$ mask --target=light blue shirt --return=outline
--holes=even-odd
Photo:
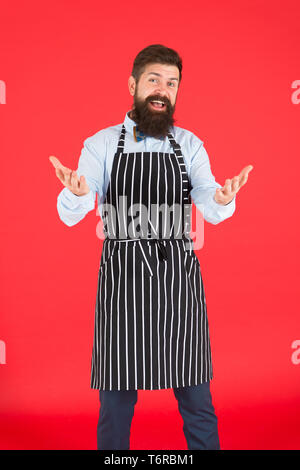
[[[122,128],[122,123],[101,130],[84,140],[78,164],[77,172],[78,176],[84,175],[90,190],[88,194],[81,196],[77,196],[64,186],[57,199],[57,208],[60,219],[68,226],[73,226],[83,219],[87,213],[95,208],[96,192],[98,196],[99,215],[102,215],[102,208],[110,178],[113,160]],[[210,223],[216,224],[232,216],[235,210],[235,198],[226,205],[218,204],[213,197],[217,188],[222,188],[220,184],[216,182],[211,170],[209,158],[202,141],[190,131],[173,125],[170,130],[176,141],[180,146],[192,188],[190,194],[195,205],[202,213],[205,220]],[[137,143],[134,138],[133,129],[136,124],[126,112],[124,123],[126,129],[124,151],[125,153],[134,152],[163,152],[174,153],[168,137],[159,139],[149,136]]]

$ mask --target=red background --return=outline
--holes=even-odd
[[[178,51],[183,59],[183,80],[179,91],[176,110],[177,125],[192,131],[204,141],[216,180],[222,185],[249,164],[254,166],[247,183],[237,194],[237,207],[234,216],[218,225],[205,224],[204,248],[197,251],[205,284],[213,355],[214,377],[211,386],[213,401],[219,420],[220,443],[223,449],[300,449],[299,365],[292,362],[292,342],[300,338],[299,309],[299,131],[300,105],[292,102],[292,82],[299,79],[300,1],[228,1],[117,2],[81,1],[7,2],[1,8],[0,47],[0,79],[7,83],[6,105],[0,105],[1,129],[1,304],[0,339],[6,343],[6,364],[0,365],[1,383],[1,415],[0,448],[5,449],[96,449],[96,430],[99,408],[98,391],[90,389],[90,365],[93,337],[95,296],[102,241],[95,235],[99,218],[94,209],[76,226],[69,228],[60,221],[56,208],[57,195],[62,188],[48,157],[55,154],[66,166],[76,169],[83,140],[105,127],[121,123],[132,102],[127,83],[135,55],[148,44],[161,43]],[[187,449],[181,419],[172,389],[157,391],[139,391],[131,432],[131,449]]]

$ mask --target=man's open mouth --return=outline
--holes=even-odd
[[[166,108],[166,103],[162,102],[164,101],[157,100],[153,100],[151,101],[150,102],[150,106],[154,109],[158,110],[162,110]]]

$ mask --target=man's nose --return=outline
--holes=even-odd
[[[167,88],[167,86],[162,84],[159,84],[156,89],[156,92],[162,96],[164,96],[168,97]]]

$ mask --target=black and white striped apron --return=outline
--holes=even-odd
[[[190,192],[191,188],[180,146],[169,132],[168,137],[174,153],[149,152],[123,153],[126,129],[123,125],[112,167],[110,179],[102,212],[102,219],[106,228],[98,276],[98,283],[95,312],[94,339],[91,363],[91,388],[102,390],[129,390],[146,389],[150,390],[197,385],[213,378],[209,330],[206,308],[206,302],[199,261],[193,249],[193,241],[187,234],[186,226],[190,227],[191,203]],[[157,206],[173,207],[176,203],[179,211],[168,212],[168,224],[157,208]],[[146,213],[138,210],[142,203],[151,215],[146,219],[147,233],[141,233]],[[155,210],[151,212],[151,204],[155,204]],[[130,209],[134,203],[136,211]]]

